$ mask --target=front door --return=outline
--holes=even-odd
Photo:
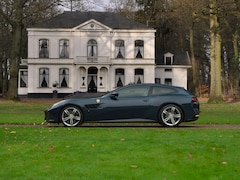
[[[95,67],[90,67],[88,70],[88,92],[97,92],[97,75],[98,69]]]

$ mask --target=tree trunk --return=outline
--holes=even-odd
[[[210,97],[208,102],[211,103],[216,103],[223,102],[222,91],[221,71],[221,38],[219,25],[217,13],[218,6],[216,0],[210,0],[210,42],[211,40],[210,47],[210,58],[211,70],[210,74],[211,78],[210,89]]]
[[[233,50],[234,56],[232,60],[233,68],[231,75],[232,73],[232,75],[233,93],[234,98],[237,98],[238,94],[237,96],[238,91],[237,93],[237,89],[239,86],[239,50],[238,48],[239,36],[237,32],[236,31],[233,35]]]
[[[199,77],[198,68],[195,57],[194,44],[194,35],[193,24],[190,29],[190,50],[191,54],[192,70],[192,86],[194,93],[194,94],[199,95],[197,90],[199,85]]]
[[[21,54],[21,42],[22,38],[23,22],[23,10],[24,0],[19,0],[17,1],[16,2],[16,12],[14,21],[12,25],[12,31],[13,39],[11,52],[10,69],[10,76],[8,92],[7,97],[9,99],[17,100],[18,98],[18,77],[19,65]]]

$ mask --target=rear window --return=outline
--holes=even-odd
[[[152,95],[159,95],[166,94],[175,93],[175,90],[171,88],[159,87],[153,87],[152,91]]]

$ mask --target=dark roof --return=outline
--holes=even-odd
[[[168,52],[172,54],[173,54],[173,64],[171,65],[178,65],[187,66],[191,66],[191,63],[190,58],[188,52]],[[156,64],[159,65],[165,65],[164,62],[164,54],[169,53],[167,52],[163,53],[159,53],[156,58]]]
[[[152,29],[143,24],[137,22],[131,19],[129,19],[123,16],[118,13],[112,12],[92,12],[94,11],[87,12],[83,12],[75,11],[73,12],[67,11],[62,14],[58,15],[47,21],[33,26],[33,27],[38,28],[73,28],[83,23],[92,19],[93,19],[113,29]]]

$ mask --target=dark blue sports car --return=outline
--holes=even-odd
[[[135,84],[129,85],[117,89],[103,96],[95,98],[70,98],[57,103],[45,111],[45,120],[50,123],[62,123],[66,126],[71,127],[80,125],[84,122],[144,122],[142,121],[151,122],[158,122],[164,126],[171,127],[177,126],[182,122],[187,122],[197,120],[199,116],[199,103],[197,97],[193,95],[182,87],[171,86],[158,84]]]

